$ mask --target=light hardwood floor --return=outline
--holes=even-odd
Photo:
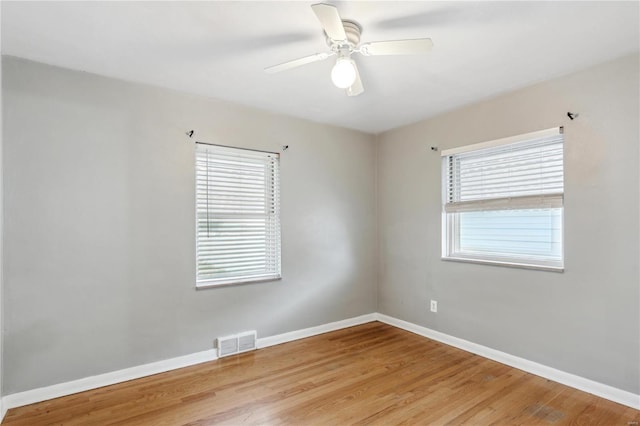
[[[640,421],[640,411],[626,407],[378,322],[358,326],[144,378],[10,410],[3,423],[9,425],[100,425],[115,424],[138,425],[280,424],[295,425],[345,425],[349,424],[410,425],[516,425],[637,425]]]

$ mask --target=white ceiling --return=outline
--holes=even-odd
[[[639,2],[564,2],[556,1],[516,2],[402,1],[384,2],[365,1],[335,2],[343,19],[354,19],[363,26],[362,41],[431,37],[434,43],[433,53],[423,56],[395,57],[356,57],[366,92],[350,99],[330,82],[331,59],[273,75],[262,72],[264,67],[327,50],[321,28],[307,1],[263,2],[20,2],[2,1],[2,53],[118,78],[176,89],[325,123],[376,133],[433,116],[442,112],[640,50]]]

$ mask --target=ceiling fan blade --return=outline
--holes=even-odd
[[[356,71],[356,79],[352,85],[348,88],[346,90],[347,95],[350,96],[357,96],[364,92],[364,88],[361,79],[359,71],[354,61],[353,65]]]
[[[432,40],[428,38],[422,39],[411,39],[405,40],[385,41],[366,43],[360,46],[359,50],[364,56],[387,55],[405,55],[424,54],[429,52],[433,46]]]
[[[316,54],[297,59],[286,62],[276,65],[265,68],[264,71],[271,74],[283,71],[304,65],[326,59],[332,55],[329,53],[318,53]]]
[[[311,6],[325,32],[330,39],[338,41],[348,39],[340,16],[336,7],[332,5],[322,3],[318,3]]]

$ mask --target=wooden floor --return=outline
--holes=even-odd
[[[397,424],[416,425],[490,425],[637,425],[640,421],[640,411],[635,410],[445,345],[378,322],[367,324],[144,378],[10,410],[3,423],[9,425],[106,425],[115,424],[138,425],[280,424],[297,425]]]

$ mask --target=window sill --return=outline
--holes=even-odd
[[[482,264],[496,266],[515,268],[537,270],[564,273],[564,267],[545,265],[538,265],[514,262],[482,259],[461,257],[443,257],[440,258],[445,261],[460,262],[467,263]]]
[[[259,283],[275,281],[279,281],[283,279],[280,275],[276,277],[258,278],[237,279],[220,281],[204,281],[196,283],[196,290],[202,290],[206,289],[239,285]]]

